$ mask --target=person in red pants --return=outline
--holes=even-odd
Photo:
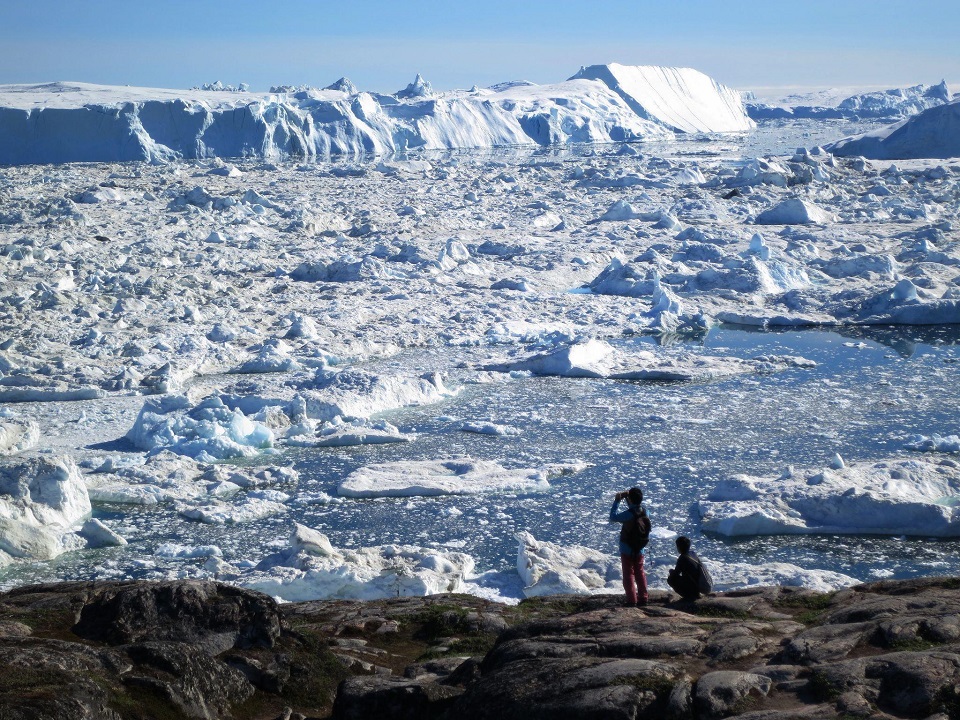
[[[619,547],[627,605],[644,605],[648,602],[647,584],[644,569],[644,548],[648,542],[651,525],[645,510],[642,506],[643,493],[637,486],[628,490],[617,493],[609,517],[610,521],[621,523]],[[620,505],[625,499],[628,507],[621,512]]]

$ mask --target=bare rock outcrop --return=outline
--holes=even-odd
[[[826,594],[793,588],[765,587],[718,594],[690,603],[654,591],[646,607],[623,607],[619,596],[544,596],[509,607],[471,596],[443,595],[367,601],[319,601],[278,605],[265,595],[214,582],[74,582],[25,587],[0,595],[0,718],[86,719],[167,718],[334,718],[348,720],[375,717],[424,720],[562,720],[566,719],[767,720],[846,718],[960,718],[960,578],[929,578],[875,583]]]

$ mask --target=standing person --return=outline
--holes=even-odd
[[[709,573],[696,553],[691,550],[691,540],[684,536],[679,536],[676,540],[676,544],[679,554],[675,568],[670,570],[667,579],[668,585],[679,594],[682,599],[689,601],[697,600],[704,593],[709,593],[712,589],[712,580]]]
[[[651,527],[650,521],[642,505],[643,493],[637,486],[625,491],[617,493],[609,517],[611,522],[622,523],[619,544],[624,586],[628,605],[646,605],[648,600],[647,584],[644,569],[644,558],[643,549],[647,544]],[[627,500],[627,510],[619,511],[620,502]]]

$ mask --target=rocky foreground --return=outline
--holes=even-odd
[[[305,718],[551,718],[856,718],[960,718],[960,578],[932,578],[867,584],[827,595],[794,588],[767,587],[724,593],[692,603],[669,602],[661,592],[644,608],[623,607],[617,596],[537,598],[511,608],[468,596],[401,598],[373,602],[323,601],[279,605],[264,595],[217,583],[196,581],[64,583],[19,588],[0,597],[0,718]]]

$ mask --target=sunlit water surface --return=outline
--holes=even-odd
[[[648,383],[592,379],[526,377],[475,385],[465,365],[486,359],[491,349],[419,351],[371,365],[371,369],[442,370],[461,391],[446,403],[388,413],[383,417],[418,438],[412,443],[337,449],[287,449],[282,456],[301,472],[298,484],[278,488],[296,497],[324,492],[333,495],[344,475],[368,463],[468,456],[499,461],[510,467],[535,467],[568,459],[592,464],[586,471],[553,480],[550,492],[347,500],[329,505],[290,505],[289,513],[235,526],[210,526],[184,520],[171,507],[143,508],[100,507],[95,511],[131,540],[129,547],[69,553],[54,561],[7,568],[1,580],[4,586],[55,578],[191,576],[199,573],[202,560],[161,560],[154,553],[162,542],[220,546],[227,561],[258,560],[286,544],[294,520],[328,533],[334,546],[353,547],[399,543],[459,550],[475,556],[479,570],[510,571],[516,565],[517,531],[529,531],[540,540],[587,546],[615,553],[616,531],[605,519],[615,490],[641,485],[655,527],[692,536],[703,555],[715,562],[790,562],[803,567],[839,571],[863,580],[960,572],[956,541],[921,537],[779,536],[732,539],[700,534],[696,505],[720,479],[739,472],[775,478],[787,466],[823,469],[838,452],[849,462],[909,455],[903,444],[910,435],[958,432],[960,328],[871,328],[838,333],[821,331],[764,332],[725,327],[683,344],[695,352],[748,358],[765,354],[795,354],[817,361],[818,367],[704,383]],[[462,421],[488,420],[522,429],[519,436],[486,436],[459,431]],[[673,558],[672,540],[655,538],[649,548],[655,578]],[[628,338],[616,343],[625,351],[654,343],[652,338]]]

